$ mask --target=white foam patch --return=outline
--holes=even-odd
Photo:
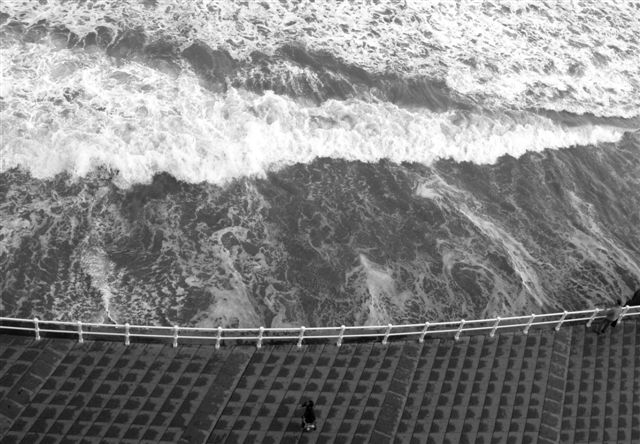
[[[520,312],[522,308],[532,304],[541,307],[550,304],[539,271],[540,262],[529,252],[526,246],[507,230],[468,204],[469,200],[466,192],[456,188],[444,181],[439,175],[434,175],[431,179],[417,184],[415,191],[415,195],[443,203],[448,200],[454,202],[458,211],[465,217],[488,239],[495,245],[500,247],[501,252],[505,255],[521,284],[522,288],[516,298],[508,289],[505,282],[497,276],[493,275],[494,287],[491,297],[483,316],[492,316],[506,312]],[[443,254],[443,262],[449,273],[452,268],[461,262],[474,264],[479,269],[485,269],[485,256],[478,257],[474,254],[473,249],[470,245],[462,251],[450,250]],[[450,294],[451,298],[455,298],[455,294]]]
[[[117,182],[122,187],[149,181],[156,172],[168,172],[183,181],[221,184],[238,177],[263,174],[267,171],[296,163],[307,163],[320,156],[370,162],[386,159],[396,162],[419,162],[427,164],[442,158],[491,164],[504,154],[517,157],[529,151],[618,141],[624,130],[613,126],[589,125],[569,127],[533,113],[500,111],[479,113],[455,111],[435,113],[422,109],[404,109],[388,103],[372,103],[356,100],[326,102],[319,106],[305,105],[293,99],[269,93],[262,95],[232,89],[225,95],[215,94],[200,87],[196,78],[186,70],[176,79],[134,62],[117,67],[101,54],[66,50],[54,51],[46,45],[13,45],[0,49],[3,60],[0,83],[5,84],[0,109],[0,171],[19,166],[40,178],[51,177],[64,171],[80,178],[101,165],[118,171]]]
[[[46,3],[3,0],[1,10],[32,25],[43,19],[54,25],[61,24],[82,36],[100,25],[115,29],[143,29],[154,38],[168,38],[185,47],[196,40],[227,49],[235,58],[247,58],[255,49],[269,54],[284,44],[297,43],[314,50],[322,50],[374,72],[394,72],[423,75],[446,80],[449,86],[461,92],[476,95],[484,101],[524,108],[535,107],[608,116],[637,117],[640,98],[640,9],[637,2],[610,0],[556,0],[552,2],[499,0],[486,1],[400,0],[321,2],[312,0],[231,2],[226,0],[165,0],[151,1],[129,0],[111,1],[50,0]]]
[[[531,255],[522,243],[505,230],[501,228],[488,219],[473,213],[469,209],[462,206],[459,211],[466,217],[486,236],[498,245],[502,246],[514,271],[521,280],[523,288],[527,295],[531,295],[540,308],[550,303],[550,302],[540,281],[540,277],[535,267],[539,263]]]
[[[369,298],[365,306],[368,310],[365,325],[384,325],[388,323],[393,319],[393,315],[388,308],[402,311],[406,310],[406,305],[412,294],[408,291],[399,292],[390,271],[368,259],[364,254],[360,254],[359,259],[364,275]]]
[[[621,263],[625,268],[632,271],[640,277],[640,267],[637,260],[629,252],[622,248],[613,241],[611,235],[604,232],[598,222],[598,218],[593,205],[583,200],[575,192],[569,191],[567,193],[580,223],[584,226],[587,230],[574,229],[566,238],[580,251],[586,260],[599,264],[601,270],[606,270],[611,277],[610,282],[617,282],[619,274],[618,269]],[[616,300],[614,296],[610,295],[611,299]]]
[[[80,261],[83,269],[91,278],[92,285],[99,290],[102,296],[102,300],[104,309],[104,318],[99,321],[104,322],[110,321],[117,324],[118,322],[112,316],[110,309],[110,304],[113,293],[110,282],[114,272],[114,264],[108,258],[107,254],[100,248],[92,247],[83,251]]]
[[[194,287],[207,287],[214,300],[207,309],[197,314],[193,319],[197,319],[196,326],[200,327],[211,328],[221,325],[232,325],[236,323],[240,327],[249,327],[259,325],[260,318],[251,301],[251,292],[234,263],[234,257],[223,245],[221,239],[227,233],[232,233],[241,238],[246,238],[246,228],[232,227],[216,231],[211,237],[212,242],[211,251],[213,256],[221,261],[216,265],[225,270],[224,275],[231,277],[225,285],[216,284],[212,279],[208,281],[202,280],[195,276],[186,279],[187,284]]]

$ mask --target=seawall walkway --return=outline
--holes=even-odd
[[[498,331],[493,338],[487,334],[452,337],[428,337],[421,343],[414,339],[379,342],[301,345],[224,345],[218,349],[209,344],[131,343],[108,341],[85,341],[48,337],[39,340],[0,329],[0,443],[22,443],[322,443],[640,443],[640,316],[633,316],[599,336],[582,323],[563,326],[559,330],[549,327],[528,331]],[[318,427],[315,432],[301,433],[299,403],[309,399],[315,401]]]

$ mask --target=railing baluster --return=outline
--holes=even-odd
[[[258,338],[257,347],[259,350],[262,346],[263,336],[264,331],[264,327],[262,325],[259,329],[259,334]]]
[[[217,334],[215,348],[218,349],[219,349],[221,345],[222,335],[222,327],[220,326],[218,326],[217,330]]]
[[[555,329],[555,331],[559,331],[559,330],[563,323],[568,313],[566,310],[565,310],[559,322],[556,326]]]
[[[492,339],[495,335],[495,333],[500,323],[501,319],[502,318],[498,316],[496,319],[495,323],[492,328],[490,335],[490,336]]]
[[[526,335],[528,335],[529,330],[534,320],[536,315],[535,314],[531,314],[531,316],[523,332]]]
[[[37,317],[34,317],[33,322],[34,320],[35,336],[36,340],[38,340],[38,342],[41,338],[40,334],[39,321]]]
[[[82,323],[79,319],[77,322],[78,329],[79,343],[83,343],[84,342],[83,335]]]
[[[463,318],[460,322],[460,325],[457,332],[456,331],[455,340],[457,341],[459,340],[461,332],[462,332],[464,325],[466,321]]]
[[[392,328],[392,324],[388,324],[382,343],[385,345],[388,343],[388,339]]]
[[[257,345],[260,349],[265,339],[273,339],[268,335],[274,331],[285,331],[290,343],[295,343],[300,349],[307,339],[337,339],[336,345],[341,346],[346,338],[380,338],[387,345],[392,335],[418,336],[418,341],[422,344],[429,333],[440,333],[440,325],[447,325],[447,331],[453,332],[456,340],[460,338],[463,332],[476,331],[489,332],[489,337],[494,337],[498,329],[508,328],[515,329],[524,324],[521,331],[526,334],[537,324],[549,324],[557,331],[566,323],[573,323],[580,320],[587,321],[585,326],[590,327],[606,310],[595,308],[590,310],[568,311],[550,314],[532,314],[528,316],[517,316],[505,318],[482,319],[467,321],[463,319],[458,322],[458,327],[454,327],[456,322],[446,322],[400,325],[348,327],[346,325],[321,328],[327,331],[325,336],[312,328],[312,333],[306,333],[306,327],[302,326],[297,329],[286,328],[271,329],[263,327],[252,329],[228,329],[232,332],[238,331],[239,339],[257,340]],[[158,337],[173,338],[173,346],[176,347],[182,326],[165,327],[174,334],[157,333],[156,327],[139,325],[88,323],[84,326],[82,321],[44,321],[35,316],[27,319],[18,318],[0,317],[0,329],[34,331],[36,341],[40,340],[43,332],[48,332],[48,324],[57,326],[51,333],[61,335],[77,333],[80,344],[84,342],[84,327],[88,326],[87,334],[102,334],[99,332],[117,332],[124,327],[124,340],[126,345],[130,345],[132,336],[143,338]],[[215,340],[216,349],[220,348],[223,340],[229,340],[233,335],[224,336],[225,329],[220,326],[215,329],[193,329],[198,332],[197,337],[210,341]],[[626,306],[621,308],[619,320],[640,315],[640,307]],[[130,331],[131,327],[153,329],[148,335],[143,331]],[[352,334],[346,335],[346,328],[358,328]],[[191,328],[185,327],[185,337],[190,337]],[[252,336],[256,329],[260,332],[258,336]],[[99,331],[91,331],[93,326],[97,327]],[[19,321],[19,326],[11,325]],[[482,323],[476,327],[474,323]],[[7,326],[4,321],[10,321]],[[502,325],[502,321],[508,322]],[[468,328],[465,324],[471,324]],[[339,335],[335,334],[338,329]],[[558,313],[561,317],[557,318]]]
[[[300,332],[297,344],[297,348],[301,348],[305,330],[305,327],[303,326],[300,327]]]
[[[340,347],[342,345],[344,334],[346,328],[344,324],[343,326],[342,324],[340,334],[337,342],[337,346]]]
[[[600,310],[599,308],[595,308],[589,320],[586,325],[587,328],[591,326],[595,318],[599,312]]]
[[[619,322],[622,320],[622,319],[627,313],[630,308],[629,306],[625,306],[622,311],[620,315],[618,323]]]
[[[427,333],[428,327],[429,329],[430,322],[426,322],[423,329],[420,337],[419,342],[422,343],[424,342],[424,339]]]
[[[174,348],[176,348],[178,344],[179,328],[179,326],[178,325],[174,325],[173,345]]]

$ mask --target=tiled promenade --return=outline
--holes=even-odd
[[[519,332],[500,332],[492,339],[488,335],[430,338],[421,344],[415,341],[334,345],[279,345],[222,347],[219,351],[210,345],[130,344],[44,338],[37,342],[31,337],[0,334],[0,443],[29,443],[282,443],[634,443],[640,443],[640,321],[630,318],[600,337],[587,330],[584,324],[563,326],[558,332],[552,329],[532,329],[527,336]],[[316,401],[317,431],[301,434],[299,404],[308,398]]]

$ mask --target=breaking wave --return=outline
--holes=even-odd
[[[317,105],[267,91],[264,95],[232,87],[223,93],[204,88],[190,69],[171,75],[135,61],[116,65],[101,52],[62,49],[54,50],[47,44],[24,45],[15,43],[2,47],[3,57],[10,62],[2,65],[1,108],[2,117],[1,171],[21,166],[38,178],[51,177],[64,171],[81,177],[102,165],[118,172],[117,180],[120,186],[149,182],[155,173],[166,171],[183,181],[221,183],[237,177],[263,175],[266,171],[323,157],[368,161],[387,159],[397,162],[417,162],[427,164],[442,158],[491,164],[504,154],[517,157],[528,151],[617,141],[626,129],[622,126],[580,119],[571,123],[526,110],[464,108],[435,111],[422,107],[402,107],[389,102],[358,99],[327,100]]]

